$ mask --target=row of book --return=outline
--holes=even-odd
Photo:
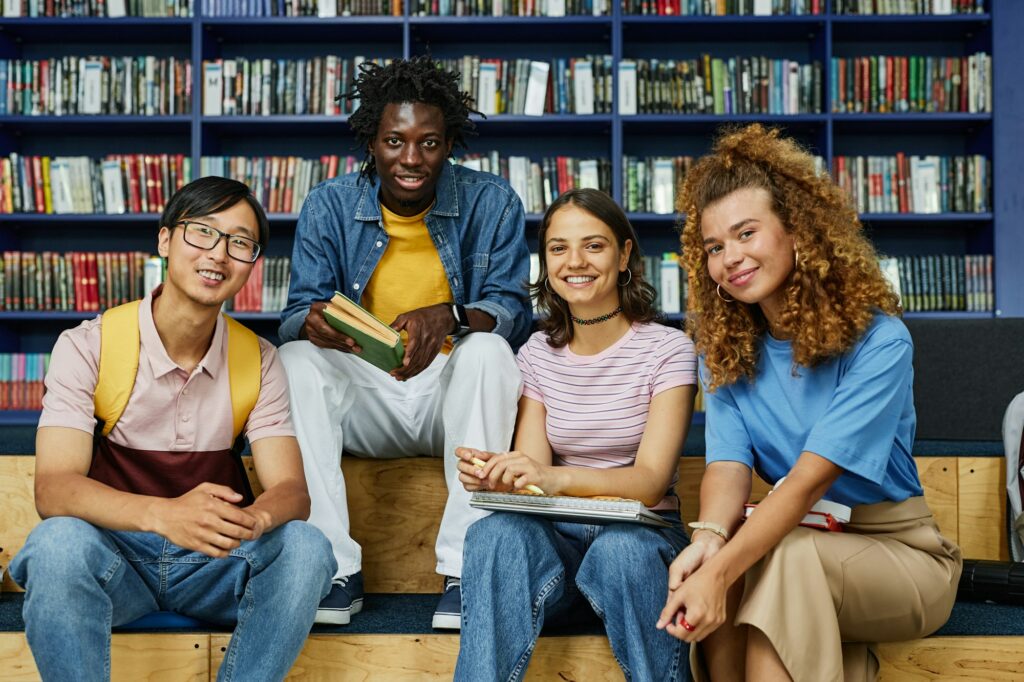
[[[994,310],[993,258],[991,254],[935,254],[882,258],[880,262],[883,272],[899,295],[905,312],[937,311],[962,311],[989,312]]]
[[[833,0],[833,11],[838,14],[879,15],[905,15],[909,14],[934,15],[966,14],[985,13],[985,0]]]
[[[193,7],[192,0],[3,0],[3,14],[4,18],[28,17],[32,18],[43,17],[75,18],[96,17],[116,18],[131,17],[157,18],[162,17],[193,17]]]
[[[362,160],[352,156],[326,155],[316,159],[296,157],[203,157],[200,162],[200,177],[211,176],[229,177],[243,182],[248,185],[267,212],[297,214],[310,190],[324,180],[359,170]]]
[[[191,158],[183,154],[113,154],[97,160],[82,156],[70,157],[28,156],[13,153],[0,159],[0,213],[90,214],[159,213],[175,191],[191,180]]]
[[[680,16],[732,16],[817,15],[824,13],[826,0],[622,0],[622,9],[625,14]]]
[[[36,252],[4,251],[0,278],[0,302],[4,311],[99,311],[141,298],[162,280],[162,259],[143,252]]]
[[[675,201],[677,189],[685,174],[696,160],[693,156],[657,157],[642,158],[633,156],[624,156],[623,161],[623,209],[628,212],[649,212],[659,214],[673,214],[675,210]]]
[[[85,115],[96,114],[147,115],[145,116],[191,114],[192,73],[190,60],[173,57],[148,56],[68,56],[39,59],[0,59],[0,115]]]
[[[991,162],[982,155],[952,156],[914,156],[900,152],[893,156],[838,156],[833,159],[833,176],[838,184],[850,194],[858,211],[862,213],[916,213],[921,214],[955,212],[981,213],[990,211]]]
[[[792,114],[821,113],[822,67],[820,61],[804,64],[786,59],[772,59],[762,56],[719,58],[704,54],[695,59],[665,60],[653,59],[623,60],[619,66],[619,113],[624,114]]]
[[[460,165],[501,176],[508,181],[519,196],[527,213],[542,213],[561,194],[571,189],[588,187],[599,189],[611,195],[611,163],[609,159],[585,159],[566,156],[546,157],[537,162],[525,156],[501,156],[495,151],[483,154],[466,154],[456,160]]]
[[[203,15],[209,17],[267,17],[272,16],[301,17],[378,16],[403,16],[402,0],[203,0],[202,5]]]
[[[280,312],[286,306],[290,277],[291,258],[287,257],[263,257],[256,261],[247,281],[232,300],[225,305],[226,310],[236,312]]]
[[[357,75],[358,66],[367,61],[385,64],[391,60],[360,57],[346,58],[332,55],[305,59],[234,58],[203,61],[203,114],[208,116],[233,115],[336,115],[353,113],[356,105],[353,101],[339,97],[349,91]]]
[[[0,353],[0,410],[6,411],[21,410],[38,410],[42,409],[43,382],[49,365],[50,353]]]
[[[433,16],[544,17],[582,16],[606,16],[611,14],[611,0],[411,0],[410,13],[414,16]]]
[[[886,55],[850,57],[833,57],[831,61],[831,99],[833,112],[870,112],[889,113],[920,112],[948,112],[987,113],[992,111],[992,66],[990,54],[980,52],[967,56],[938,57],[934,56],[902,56]]]
[[[476,56],[466,56],[459,59],[441,59],[444,68],[462,73],[462,89],[475,95],[477,107],[482,114],[521,114],[538,116],[545,113],[566,114],[579,114],[610,113],[612,109],[612,55],[592,55],[573,58],[557,58],[546,61],[523,59],[482,59]]]

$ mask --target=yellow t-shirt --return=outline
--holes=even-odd
[[[453,300],[445,271],[424,219],[430,208],[417,215],[407,217],[396,214],[381,205],[384,228],[389,237],[389,243],[367,285],[360,304],[386,324],[391,324],[400,314],[424,307]],[[446,339],[441,351],[448,354],[452,347],[450,339]],[[407,335],[403,332],[403,343],[407,342]]]

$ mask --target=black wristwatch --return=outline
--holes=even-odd
[[[470,321],[465,306],[457,303],[452,303],[452,311],[455,322],[452,330],[451,335],[459,335],[470,331]]]

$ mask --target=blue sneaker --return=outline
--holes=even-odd
[[[316,613],[314,623],[334,625],[346,625],[350,623],[351,617],[361,611],[363,603],[363,579],[361,571],[354,574],[334,579],[329,593],[321,602]]]
[[[432,619],[432,627],[436,629],[461,630],[461,583],[460,578],[446,576],[444,590]]]

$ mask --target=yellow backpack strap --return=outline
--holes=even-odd
[[[108,310],[103,313],[101,325],[101,344],[97,383],[94,395],[94,414],[103,424],[101,433],[105,437],[113,429],[126,407],[134,386],[138,368],[140,351],[139,310],[140,301],[134,301]]]
[[[260,346],[257,335],[240,323],[224,314],[228,339],[228,366],[233,418],[233,442],[240,435],[259,397],[262,371]]]

